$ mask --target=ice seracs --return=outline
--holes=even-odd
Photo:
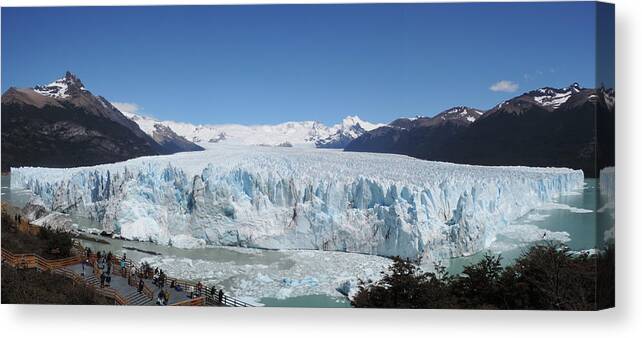
[[[116,232],[127,238],[183,246],[209,244],[266,248],[332,250],[404,257],[437,261],[452,257],[472,254],[489,246],[498,230],[537,206],[550,202],[561,193],[583,188],[583,175],[581,171],[560,168],[486,167],[423,161],[400,155],[343,152],[310,148],[289,148],[218,145],[201,152],[139,158],[119,163],[72,169],[16,168],[12,170],[12,188],[26,188],[38,195],[50,210],[77,213],[98,221],[105,230]]]

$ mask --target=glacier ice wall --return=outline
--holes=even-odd
[[[191,247],[209,244],[268,248],[333,250],[427,259],[433,261],[474,253],[489,246],[498,230],[542,203],[549,202],[561,193],[582,188],[583,172],[561,168],[485,167],[425,161],[399,155],[342,152],[330,150],[221,145],[199,152],[140,158],[119,163],[72,169],[16,168],[12,170],[12,185],[31,190],[52,210],[77,213],[99,221],[105,230],[112,230],[129,239],[146,240],[183,247]]]

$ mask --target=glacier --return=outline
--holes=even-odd
[[[28,189],[38,196],[48,210],[79,215],[99,223],[103,229],[117,233],[126,239],[148,241],[185,248],[218,245],[276,249],[301,249],[328,250],[402,257],[441,263],[449,258],[470,255],[489,247],[499,231],[505,231],[511,222],[539,206],[551,203],[561,194],[583,189],[583,171],[563,168],[489,167],[426,161],[400,155],[344,152],[326,149],[269,147],[213,144],[204,151],[161,156],[143,157],[122,162],[88,167],[59,169],[49,168],[12,168],[11,189]]]

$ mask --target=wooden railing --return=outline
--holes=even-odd
[[[215,296],[209,295],[206,296],[206,304],[209,305],[221,304],[226,306],[235,307],[254,307],[254,305],[248,303],[226,295],[224,294],[219,301],[218,295]]]
[[[49,271],[56,274],[61,275],[72,280],[72,283],[84,285],[92,289],[97,293],[107,298],[114,300],[116,304],[123,305],[127,305],[127,300],[116,291],[110,288],[96,288],[92,285],[83,277],[68,269],[61,269],[67,266],[78,264],[82,262],[82,257],[78,256],[54,260],[48,260],[36,254],[15,254],[3,248],[1,249],[2,257],[2,262],[19,269],[35,269],[43,271]]]
[[[128,284],[134,288],[138,289],[138,285],[140,280],[139,271],[134,262],[128,259],[125,259],[125,271],[121,268],[120,263],[122,257],[114,255],[112,255],[111,264],[112,262],[112,273],[121,275],[123,278],[127,278]],[[144,283],[142,293],[151,299],[154,299],[154,294],[153,290],[149,287],[147,283]],[[95,262],[97,262],[97,257],[95,253],[92,253],[89,259],[95,267]]]
[[[127,305],[128,301],[121,295],[118,292],[111,288],[97,288],[90,284],[86,279],[81,276],[70,270],[64,269],[60,269],[58,270],[54,270],[53,273],[59,274],[64,276],[72,280],[75,284],[79,284],[84,285],[89,288],[93,290],[97,293],[109,299],[113,299],[116,304],[121,305]]]
[[[198,291],[198,284],[191,281],[183,280],[175,278],[167,277],[165,284],[167,286],[171,285],[173,280],[174,285],[180,286],[187,294],[188,290],[193,289],[194,293],[197,297],[176,303],[170,305],[175,305],[184,306],[189,305],[193,306],[216,305],[221,305],[233,307],[253,307],[255,306],[224,294],[219,300],[218,294],[212,296],[203,284],[200,294]],[[141,274],[145,273],[139,265],[129,259],[125,259],[125,263],[126,271],[135,271],[136,273],[130,279],[130,285],[134,287],[138,287],[138,282]],[[112,255],[113,270],[116,271],[121,272],[120,263],[122,256]],[[143,291],[144,294],[153,299],[154,297],[154,293],[150,287],[145,283]]]
[[[179,302],[169,305],[176,306],[201,306],[205,305],[205,297],[198,297],[196,298],[188,299],[184,301]]]
[[[87,257],[78,255],[68,258],[53,260],[48,260],[36,254],[14,254],[2,248],[2,261],[7,262],[12,266],[20,268],[34,268],[46,271],[51,271],[72,265],[79,264],[86,257],[93,269],[93,273],[100,279],[100,272],[98,271],[96,263],[97,259],[94,253]],[[172,281],[186,292],[192,288],[197,297],[173,304],[181,306],[190,305],[194,306],[213,305],[220,305],[234,307],[251,307],[255,306],[224,294],[220,298],[218,294],[211,295],[208,289],[203,284],[201,292],[198,292],[198,283],[174,278],[167,277],[166,285],[171,285]],[[126,274],[123,274],[120,265],[120,260],[123,258],[112,254],[113,273],[120,273],[123,277],[128,278],[128,284],[137,289],[140,276],[143,271],[132,261],[126,258]],[[119,304],[123,305],[127,304],[127,300],[111,288],[100,288],[95,290],[106,297],[113,299]],[[143,293],[151,299],[154,299],[154,291],[145,283],[143,289]],[[85,255],[84,248],[80,247],[75,250]],[[131,271],[136,272],[132,276]]]
[[[80,256],[75,256],[61,259],[49,260],[42,257],[36,254],[31,253],[27,254],[14,254],[2,247],[2,261],[7,263],[12,266],[19,268],[33,268],[44,271],[49,271],[80,263],[82,259]]]

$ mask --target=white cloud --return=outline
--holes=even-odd
[[[119,102],[112,102],[110,103],[122,112],[134,113],[138,113],[143,108],[139,106],[139,105],[135,103]]]
[[[516,83],[508,80],[502,80],[498,82],[491,85],[489,89],[492,91],[499,92],[515,92],[519,87],[520,86]]]

